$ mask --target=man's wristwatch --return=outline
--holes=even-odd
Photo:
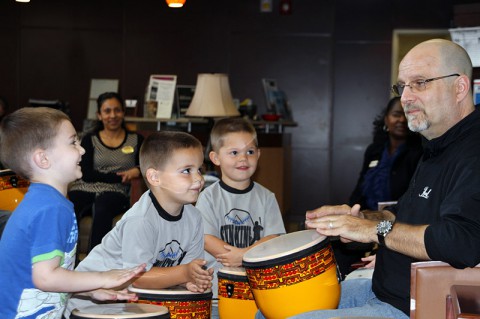
[[[393,222],[392,222],[388,220],[383,220],[379,222],[376,227],[377,229],[377,233],[378,241],[380,245],[385,246],[385,238],[393,228]]]

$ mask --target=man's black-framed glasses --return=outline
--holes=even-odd
[[[456,74],[452,74],[433,78],[422,80],[418,80],[410,82],[410,84],[398,84],[392,85],[391,89],[394,94],[398,96],[402,95],[405,88],[406,87],[410,87],[412,93],[423,91],[426,89],[426,85],[429,81],[430,82],[454,76],[460,76],[460,74],[454,73]]]

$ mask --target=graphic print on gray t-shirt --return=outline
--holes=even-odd
[[[249,212],[244,210],[233,208],[224,217],[225,221],[225,225],[221,226],[220,232],[221,234],[221,239],[230,245],[240,248],[248,247],[261,238],[261,232],[263,228],[260,217],[258,221],[254,221]]]
[[[171,267],[180,265],[187,252],[182,248],[180,243],[176,240],[173,240],[167,244],[164,249],[160,250],[156,261],[153,266],[162,267]]]

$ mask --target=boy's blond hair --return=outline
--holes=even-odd
[[[257,133],[253,125],[248,121],[243,118],[238,117],[234,118],[224,118],[217,121],[214,126],[211,132],[210,137],[211,147],[214,152],[218,152],[223,145],[225,136],[230,133],[237,133],[241,132],[250,133],[254,141],[256,147],[258,147]]]
[[[0,160],[5,167],[10,169],[19,175],[27,179],[31,179],[32,169],[30,162],[30,156],[35,149],[47,149],[52,146],[58,133],[59,127],[63,121],[70,121],[70,118],[63,112],[56,109],[45,107],[24,107],[6,116],[0,124]]]
[[[143,142],[139,152],[140,168],[142,174],[145,179],[146,175],[146,171],[150,168],[161,170],[168,162],[171,159],[172,155],[176,150],[190,148],[198,148],[202,151],[202,144],[197,138],[187,133],[179,131],[161,131],[159,132],[155,132],[148,136]]]

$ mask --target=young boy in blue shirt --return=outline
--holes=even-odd
[[[79,163],[85,150],[80,146],[76,132],[67,115],[59,110],[41,107],[39,108],[22,108],[6,116],[0,124],[0,159],[3,164],[31,182],[29,188],[22,201],[13,212],[6,226],[0,242],[0,290],[0,318],[61,318],[66,304],[68,293],[74,292],[100,300],[135,300],[136,296],[124,290],[118,291],[103,289],[118,287],[127,283],[144,270],[145,264],[128,269],[99,272],[74,272],[78,230],[73,205],[66,197],[68,184],[82,176]]]

